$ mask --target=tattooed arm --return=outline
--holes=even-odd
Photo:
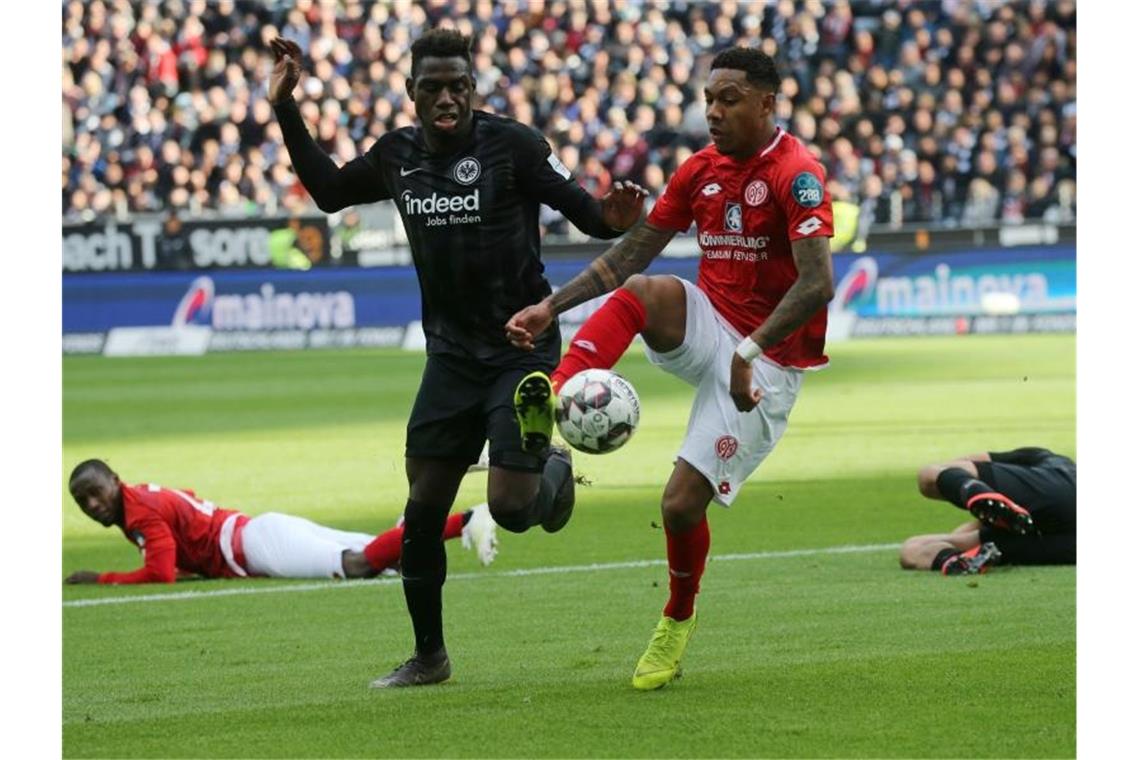
[[[530,350],[536,337],[547,329],[557,315],[573,307],[621,286],[629,276],[643,271],[677,233],[673,230],[657,228],[643,220],[636,225],[611,247],[591,262],[589,266],[560,289],[537,304],[528,307],[515,314],[506,325],[507,339],[518,347]]]
[[[798,274],[797,279],[786,293],[766,320],[752,335],[753,340],[764,350],[778,344],[830,302],[834,291],[829,239],[825,237],[812,237],[794,241],[791,247]]]
[[[830,301],[834,293],[832,264],[829,239],[825,237],[814,237],[792,241],[792,252],[798,272],[798,277],[763,324],[750,336],[762,351],[779,343],[805,323]],[[761,390],[752,387],[752,363],[733,353],[730,381],[730,394],[740,412],[750,412],[761,400]]]
[[[554,316],[573,307],[621,286],[629,276],[643,271],[677,233],[673,230],[659,229],[643,221],[635,226],[615,244],[591,262],[586,269],[546,299]]]

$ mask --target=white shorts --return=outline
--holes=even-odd
[[[788,418],[803,381],[803,371],[779,366],[761,357],[753,362],[753,384],[763,392],[761,404],[749,413],[737,411],[729,392],[731,359],[742,336],[719,316],[704,292],[687,280],[676,278],[685,286],[687,315],[684,344],[670,352],[659,353],[647,348],[646,353],[651,362],[695,387],[696,391],[685,438],[677,455],[703,474],[713,488],[714,500],[724,506],[730,506],[744,482],[772,450],[786,429]]]
[[[245,525],[241,535],[246,569],[250,575],[266,576],[277,578],[344,578],[342,554],[345,550],[360,551],[376,537],[370,534],[342,531],[329,528],[300,517],[277,513],[265,513],[251,518]]]

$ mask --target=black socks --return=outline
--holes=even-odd
[[[446,577],[447,562],[442,535],[448,512],[447,508],[417,502],[409,499],[406,506],[401,558],[401,571],[407,608],[412,619],[417,655],[432,657],[443,650],[444,645],[442,625],[442,586]]]
[[[965,510],[966,505],[970,498],[978,494],[993,492],[994,489],[985,483],[977,479],[961,468],[949,468],[939,473],[936,483],[939,493],[948,501]]]
[[[938,552],[931,565],[930,569],[937,572],[940,571],[945,562],[959,553],[956,549],[948,548]]]

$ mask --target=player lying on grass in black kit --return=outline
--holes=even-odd
[[[908,539],[901,548],[900,565],[905,569],[929,569],[948,575],[983,573],[994,565],[1076,565],[1076,463],[1071,459],[1043,448],[1027,447],[1009,451],[967,456],[947,463],[927,465],[918,472],[919,491],[928,498],[948,501],[976,517],[948,534],[919,535]]]
[[[538,131],[511,119],[472,109],[475,89],[469,39],[452,30],[435,29],[414,41],[407,95],[414,103],[418,125],[387,132],[365,154],[338,168],[311,137],[291,93],[300,81],[303,53],[295,43],[279,38],[271,42],[276,61],[268,89],[295,172],[321,209],[330,212],[355,204],[393,200],[403,220],[420,284],[428,359],[408,425],[405,456],[408,487],[402,557],[404,591],[415,634],[415,656],[371,686],[384,687],[436,683],[448,679],[451,669],[443,638],[441,591],[447,572],[442,529],[462,478],[489,438],[490,454],[487,500],[496,523],[517,533],[539,524],[550,533],[565,526],[574,504],[574,484],[569,452],[549,447],[549,435],[522,440],[517,414],[545,416],[546,431],[554,424],[546,396],[525,399],[524,409],[516,410],[515,389],[526,376],[555,369],[562,343],[557,322],[537,338],[535,351],[523,351],[506,340],[503,327],[512,314],[552,293],[540,258],[539,209],[542,203],[560,211],[581,231],[598,238],[615,238],[640,218],[646,192],[635,184],[619,182],[599,201],[581,188]]]

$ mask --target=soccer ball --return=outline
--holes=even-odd
[[[584,453],[601,454],[614,451],[626,443],[638,426],[640,409],[639,399],[632,385],[617,373],[603,369],[589,369],[578,373],[566,381],[559,391],[556,412],[556,419],[561,436],[574,448]]]

